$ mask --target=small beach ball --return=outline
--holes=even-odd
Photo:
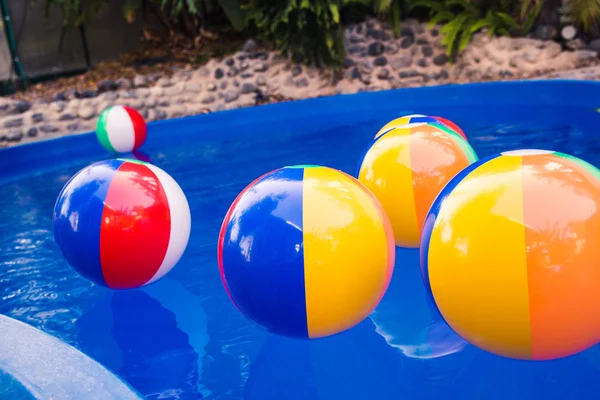
[[[97,137],[102,146],[110,152],[115,153],[129,153],[137,150],[145,143],[147,136],[147,127],[143,117],[133,108],[126,106],[111,106],[104,110],[100,115],[97,123],[96,132]]]
[[[375,139],[382,135],[384,133],[394,128],[400,127],[409,124],[420,123],[439,124],[447,128],[451,129],[462,137],[466,140],[468,139],[460,127],[453,122],[445,118],[434,116],[429,116],[418,114],[414,114],[412,115],[404,116],[393,120],[389,122],[380,129],[375,136]]]
[[[112,159],[94,163],[75,174],[66,184],[58,196],[54,211],[54,237],[66,261],[81,275],[99,285],[115,289],[126,289],[139,287],[156,281],[168,273],[180,259],[187,245],[191,226],[190,209],[185,195],[175,180],[163,170],[153,165],[135,160]]]
[[[425,223],[421,245],[421,265],[424,281],[442,316],[454,331],[472,344],[497,355],[524,360],[548,360],[569,356],[595,345],[600,339],[600,280],[600,170],[582,160],[562,153],[540,150],[520,150],[501,153],[476,162],[458,174],[444,189],[434,203]]]
[[[262,176],[246,187],[233,202],[223,221],[218,241],[218,262],[223,283],[230,298],[243,315],[268,331],[284,336],[300,338],[317,338],[332,335],[351,328],[366,318],[377,305],[388,287],[394,264],[394,245],[390,224],[378,202],[367,189],[354,178],[338,170],[316,166],[297,166],[277,169]]]
[[[476,154],[467,141],[450,129],[438,124],[421,123],[405,125],[388,131],[373,141],[365,153],[359,165],[357,175],[359,180],[377,197],[391,221],[397,247],[418,248],[423,224],[431,205],[446,183],[463,169],[478,159]]]

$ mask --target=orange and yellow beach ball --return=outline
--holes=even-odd
[[[419,246],[422,227],[429,208],[446,183],[462,170],[478,159],[477,155],[467,141],[454,131],[439,124],[427,123],[415,123],[393,128],[374,139],[359,164],[357,177],[380,201],[391,222],[397,247],[415,248]]]
[[[562,153],[542,150],[519,150],[501,153],[476,162],[458,174],[443,190],[434,203],[425,223],[421,245],[421,267],[425,284],[443,317],[452,329],[469,342],[494,354],[524,360],[549,360],[571,355],[595,345],[600,339],[600,266],[600,170],[582,160]]]

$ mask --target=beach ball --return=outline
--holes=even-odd
[[[428,116],[420,114],[414,114],[397,118],[389,122],[380,129],[374,137],[377,138],[386,132],[394,128],[403,126],[409,124],[420,123],[439,124],[447,128],[451,129],[458,134],[463,137],[463,139],[467,140],[466,136],[460,127],[453,122],[445,118],[434,116]]]
[[[139,287],[157,281],[170,271],[180,259],[187,245],[191,226],[190,210],[185,194],[175,180],[163,170],[153,165],[135,160],[112,159],[94,163],[75,174],[65,185],[59,195],[54,208],[54,238],[66,261],[82,276],[100,285],[115,289],[126,289]]]
[[[317,338],[332,335],[351,328],[366,318],[377,305],[388,287],[394,264],[394,245],[390,224],[378,202],[368,190],[354,178],[338,170],[317,166],[297,166],[277,169],[262,176],[246,187],[233,202],[223,221],[218,241],[218,263],[223,284],[232,302],[247,318],[266,330],[284,336],[300,338]]]
[[[392,224],[396,246],[414,248],[418,247],[424,221],[431,205],[446,183],[462,170],[478,159],[476,154],[467,141],[450,129],[438,124],[421,123],[405,125],[388,131],[374,140],[367,149],[358,167],[357,177],[380,201]]]
[[[571,355],[595,345],[600,339],[600,218],[600,171],[581,159],[557,152],[540,150],[520,150],[501,153],[476,162],[458,174],[444,189],[434,203],[425,224],[421,245],[421,266],[425,284],[443,317],[455,332],[474,345],[497,355],[524,360],[549,360]]]
[[[101,113],[97,122],[96,133],[98,139],[102,146],[110,152],[115,153],[129,153],[137,150],[145,143],[147,136],[147,127],[143,117],[133,108],[126,106],[110,106]]]

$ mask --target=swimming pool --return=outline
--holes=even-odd
[[[483,352],[459,339],[438,317],[425,294],[418,264],[418,250],[397,250],[394,275],[386,296],[371,316],[350,331],[328,338],[308,342],[269,335],[246,320],[229,301],[220,281],[216,257],[216,243],[222,218],[238,192],[255,178],[272,169],[293,164],[321,164],[354,173],[361,154],[379,128],[396,116],[417,113],[445,116],[461,125],[480,158],[500,151],[522,148],[546,148],[575,155],[600,167],[600,142],[596,133],[600,123],[600,83],[568,81],[533,81],[527,82],[456,85],[339,96],[271,105],[152,123],[144,151],[151,161],[171,174],[186,192],[193,218],[189,247],[178,265],[164,280],[139,290],[115,292],[90,284],[70,269],[62,259],[52,237],[52,211],[56,197],[68,178],[87,164],[109,157],[90,134],[0,150],[0,313],[26,323],[68,343],[109,369],[147,399],[250,399],[254,400],[417,399],[595,398],[600,390],[600,346],[562,360],[539,363],[508,360]],[[49,380],[57,371],[57,364],[41,363]],[[29,355],[35,356],[35,348],[29,347]]]

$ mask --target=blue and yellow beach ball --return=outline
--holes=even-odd
[[[600,267],[600,171],[588,163],[567,154],[542,150],[517,150],[495,155],[472,164],[451,180],[433,204],[425,223],[421,244],[421,265],[425,283],[443,317],[452,329],[470,343],[490,352],[506,357],[528,360],[549,360],[571,355],[595,345],[600,339]]]
[[[369,191],[353,177],[334,169],[316,166],[297,166],[278,169],[263,175],[244,189],[233,202],[223,221],[218,243],[218,259],[221,276],[226,290],[234,304],[249,319],[269,331],[285,336],[301,338],[316,338],[332,335],[351,328],[368,316],[377,305],[387,289],[394,267],[394,244],[391,226],[379,203]]]

